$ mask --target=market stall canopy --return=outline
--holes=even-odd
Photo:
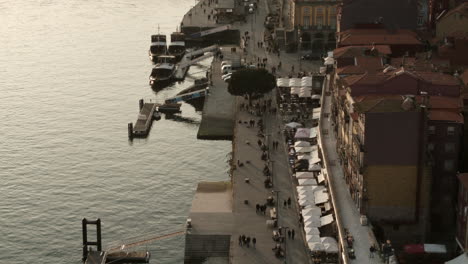
[[[304,86],[310,86],[311,88],[312,84],[312,77],[310,76],[305,76],[307,77],[303,77],[301,80],[301,85]]]
[[[320,219],[312,218],[308,218],[310,219],[304,220],[304,228],[309,227],[319,227],[321,226],[321,222]]]
[[[298,202],[300,206],[306,206],[312,204],[314,204],[313,197],[310,197],[312,198],[308,198],[311,200],[305,199],[299,199]]]
[[[302,124],[295,122],[291,122],[285,125],[285,126],[289,128],[293,128],[302,127]]]
[[[315,127],[311,128],[310,127],[309,138],[316,138],[317,136],[317,128]]]
[[[329,224],[333,222],[334,220],[333,215],[331,214],[327,214],[329,215],[326,215],[320,218],[321,224],[321,226],[324,226]]]
[[[309,138],[310,136],[310,128],[298,128],[295,134],[295,138]]]
[[[299,97],[302,98],[307,98],[311,97],[311,91],[303,90],[301,90],[298,94]]]
[[[298,155],[297,158],[299,160],[308,160],[312,158],[310,155],[306,154],[302,155]]]
[[[324,246],[320,243],[316,242],[314,243],[308,243],[308,246],[309,248],[312,252],[323,251],[325,250]]]
[[[329,196],[327,192],[325,191],[316,191],[314,194],[315,202],[316,206],[317,204],[321,204],[329,201]]]
[[[289,87],[289,78],[278,78],[277,81],[277,87]]]
[[[312,120],[316,120],[320,119],[320,117],[321,113],[319,112],[313,112],[312,115]]]
[[[294,147],[308,147],[312,145],[308,142],[306,141],[305,141],[298,141],[294,143]]]
[[[304,230],[306,234],[307,235],[311,236],[312,235],[320,235],[319,229],[316,227],[305,227]]]
[[[306,241],[309,243],[321,243],[320,236],[318,235],[306,235]]]
[[[301,87],[291,87],[290,93],[292,94],[290,95],[295,95],[293,94],[299,95],[299,94],[301,91]]]
[[[316,99],[321,99],[321,95],[317,94],[313,94],[311,97],[311,99],[318,100]]]
[[[321,165],[319,163],[313,164],[309,162],[309,171],[320,171],[321,169]]]
[[[296,147],[294,148],[297,154],[298,153],[309,153],[314,151],[314,148],[312,147]]]
[[[335,253],[339,252],[338,245],[337,241],[332,237],[321,237],[321,242],[323,245],[325,249],[325,252],[331,253]]]
[[[308,160],[309,165],[309,167],[311,163],[312,165],[320,162],[321,160],[322,159],[318,158],[318,154],[316,155],[313,154],[315,153],[319,153],[317,152],[312,152],[312,158]]]
[[[317,185],[317,183],[315,179],[300,179],[298,180],[299,184],[299,185],[303,186],[308,185]]]
[[[326,57],[324,60],[324,65],[333,65],[334,63],[334,59],[330,57]]]
[[[302,213],[303,216],[309,215],[313,215],[313,214],[317,215],[321,215],[321,208],[320,208],[316,206],[312,206],[314,207],[305,208],[307,209],[302,209],[301,213]]]
[[[319,174],[317,177],[318,183],[321,183],[325,181],[325,179],[323,173]]]
[[[301,83],[302,80],[299,78],[290,78],[289,81],[289,86],[292,87],[300,87],[302,86]]]
[[[297,179],[305,179],[310,178],[314,179],[314,173],[310,172],[296,172],[295,176],[296,176]]]

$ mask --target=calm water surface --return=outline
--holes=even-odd
[[[128,143],[126,123],[136,121],[139,98],[156,98],[160,100],[173,95],[193,82],[190,78],[184,83],[174,85],[156,94],[148,87],[148,76],[152,67],[147,55],[151,34],[156,32],[158,23],[162,33],[169,34],[175,30],[185,12],[194,4],[194,0],[0,0],[0,148],[0,263],[81,263],[81,219],[101,217],[103,224],[104,247],[118,241],[141,235],[151,236],[182,228],[188,214],[197,182],[201,180],[227,180],[226,154],[230,151],[230,142],[195,140],[201,115],[189,105],[182,106],[184,121],[163,120],[155,123],[148,139]],[[153,263],[182,263],[184,237],[176,237],[147,245],[153,256]],[[191,77],[204,76],[202,65],[190,68]]]

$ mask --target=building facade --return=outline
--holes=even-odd
[[[335,35],[337,24],[337,18],[336,13],[338,0],[290,0],[290,22],[294,27],[298,38],[297,39],[300,43],[302,51],[312,51],[313,53],[322,54],[325,50],[334,49],[336,44]]]
[[[368,216],[371,221],[378,226],[395,242],[424,242],[433,239],[450,239],[455,221],[454,217],[455,199],[455,182],[461,143],[460,139],[463,125],[459,95],[460,88],[453,76],[430,72],[413,72],[388,66],[383,70],[383,64],[372,72],[365,70],[360,73],[350,74],[337,69],[334,79],[332,117],[335,121],[335,131],[337,135],[337,143],[350,193],[361,213]],[[355,56],[355,63],[359,62],[359,56]],[[380,59],[386,59],[382,53]]]
[[[463,251],[468,251],[468,173],[458,174],[458,178],[459,186],[458,194],[457,217],[457,226],[456,241],[462,252]]]

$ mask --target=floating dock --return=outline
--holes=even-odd
[[[128,135],[130,139],[137,137],[146,137],[150,131],[153,119],[153,116],[157,106],[157,104],[152,102],[148,103],[144,102],[144,100],[140,98],[139,105],[140,110],[135,126],[131,123],[128,124]]]

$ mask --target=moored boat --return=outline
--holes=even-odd
[[[156,34],[151,36],[151,45],[149,51],[149,55],[151,60],[155,62],[156,62],[158,57],[167,53],[167,40],[165,35],[160,34]]]
[[[161,55],[160,57],[159,55],[157,62],[158,62],[152,70],[152,71],[149,77],[150,83],[151,86],[167,85],[173,78],[173,77],[175,70],[175,57],[171,55]]]
[[[171,42],[168,47],[168,53],[171,55],[175,56],[177,61],[181,60],[186,51],[185,40],[185,34],[180,32],[175,32],[170,35],[171,39]]]

